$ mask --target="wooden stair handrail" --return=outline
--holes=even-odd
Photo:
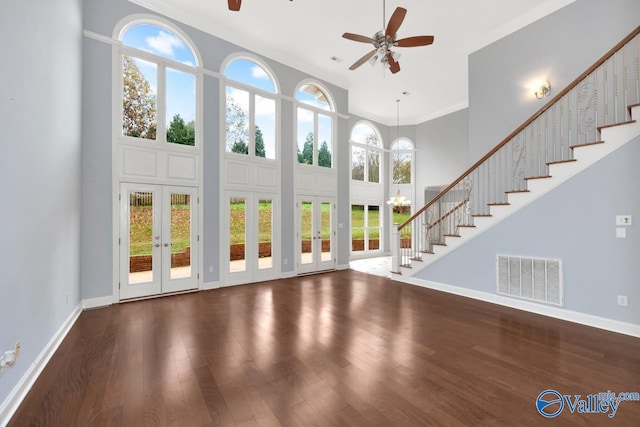
[[[560,92],[556,95],[526,121],[466,171],[458,178],[418,211],[397,228],[401,230],[416,218],[459,183],[510,141],[540,116],[554,105],[558,101],[573,89],[589,75],[621,49],[630,41],[640,33],[640,25],[638,27],[606,53],[584,72]]]

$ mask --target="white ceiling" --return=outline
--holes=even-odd
[[[129,0],[158,12],[339,86],[349,90],[349,112],[389,125],[396,124],[396,100],[400,99],[401,124],[416,124],[468,106],[468,54],[574,1],[566,0],[386,0],[386,21],[399,5],[409,11],[397,34],[397,39],[418,35],[435,35],[435,42],[432,46],[396,49],[401,55],[399,62],[402,70],[395,75],[383,70],[380,64],[373,67],[366,63],[353,72],[349,70],[350,65],[372,49],[371,45],[343,39],[341,35],[346,31],[371,37],[383,27],[383,0],[243,0],[241,12],[229,12],[226,0]],[[332,61],[332,57],[341,58],[341,62]]]

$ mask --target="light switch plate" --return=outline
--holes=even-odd
[[[626,229],[624,228],[616,228],[616,237],[619,238],[626,238]]]
[[[619,226],[628,226],[632,225],[632,216],[630,215],[617,215],[616,218],[616,225]]]

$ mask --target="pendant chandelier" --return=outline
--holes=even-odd
[[[402,195],[399,187],[399,183],[397,183],[397,190],[395,196],[389,197],[391,198],[385,202],[392,207],[403,207],[411,205],[411,201]],[[399,146],[398,142],[399,136],[399,105],[400,99],[396,100],[397,105],[397,109],[396,144],[395,144],[398,148],[396,151],[399,155]],[[396,161],[392,153],[392,169],[391,173],[393,182],[396,172],[395,170],[396,166]],[[400,161],[399,160],[399,156],[395,157]]]

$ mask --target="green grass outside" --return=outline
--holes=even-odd
[[[152,206],[131,206],[130,247],[130,255],[151,254],[153,236],[152,229]],[[180,252],[190,245],[190,207],[186,205],[173,205],[171,214],[175,225],[172,231],[172,252]],[[229,210],[231,218],[230,243],[235,244],[245,243],[245,203],[232,203]],[[259,223],[259,242],[270,242],[272,225],[271,203],[261,202],[258,209]],[[364,209],[352,209],[351,217],[352,225],[352,239],[364,239]],[[306,240],[311,238],[312,225],[311,204],[304,203],[302,207],[302,239]],[[328,202],[321,205],[321,217],[322,223],[321,238],[330,239],[330,224],[331,206]],[[369,210],[369,239],[379,239],[379,230],[380,218],[379,211]],[[410,213],[393,213],[393,222],[401,224],[409,218]],[[408,228],[403,231],[402,236],[406,237],[410,234]]]

